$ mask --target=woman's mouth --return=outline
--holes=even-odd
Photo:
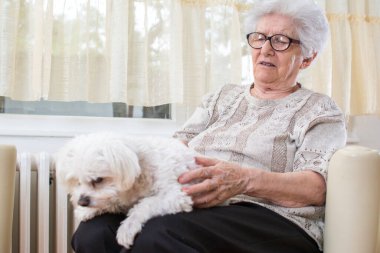
[[[275,67],[275,65],[269,62],[268,62],[263,61],[259,62],[259,64],[264,66],[271,67]]]

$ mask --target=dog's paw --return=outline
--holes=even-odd
[[[130,219],[126,218],[128,219],[124,220],[118,229],[117,234],[117,239],[118,243],[128,249],[131,247],[134,241],[136,235],[140,232],[142,228],[142,224],[137,222],[132,222]]]
[[[187,212],[191,212],[193,209],[193,202],[191,198],[192,197],[186,196],[183,197],[178,199],[179,210],[182,211]]]
[[[92,210],[88,208],[79,207],[75,209],[74,214],[75,217],[77,221],[86,221],[91,219],[95,217],[96,215],[96,211]]]

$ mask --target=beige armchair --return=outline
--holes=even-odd
[[[12,227],[13,215],[14,199],[15,185],[16,163],[16,149],[14,146],[4,145],[0,145],[0,253],[10,253],[12,244]]]
[[[324,246],[324,253],[380,253],[380,228],[379,224],[380,218],[380,152],[363,147],[357,146],[348,146],[336,152],[330,161],[327,186],[326,212],[325,223]]]
[[[380,253],[380,245],[378,244],[380,235],[379,225],[380,201],[380,155],[377,151],[362,147],[354,146],[348,146],[336,152],[331,160],[330,165],[328,179],[328,187],[326,209],[326,221],[324,253]],[[12,224],[15,174],[16,168],[16,149],[11,146],[0,145],[0,248],[0,253],[10,253],[12,242]]]

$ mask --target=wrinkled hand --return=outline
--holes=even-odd
[[[202,167],[187,172],[181,175],[178,180],[182,184],[196,183],[192,185],[185,186],[181,189],[192,197],[195,207],[204,208],[214,206],[222,203],[234,196],[245,192],[249,181],[249,170],[243,168],[237,164],[220,160],[203,157],[196,157],[196,163],[202,166]]]

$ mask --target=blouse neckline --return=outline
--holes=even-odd
[[[298,89],[294,92],[290,94],[285,97],[277,99],[264,99],[253,96],[250,91],[252,87],[253,89],[254,84],[253,82],[251,85],[247,85],[247,86],[244,93],[247,100],[254,105],[258,106],[259,107],[270,107],[275,106],[279,104],[286,103],[292,100],[297,97],[302,96],[301,94],[302,94],[307,90],[305,89],[304,89],[300,83],[296,83],[300,85],[300,88]]]

